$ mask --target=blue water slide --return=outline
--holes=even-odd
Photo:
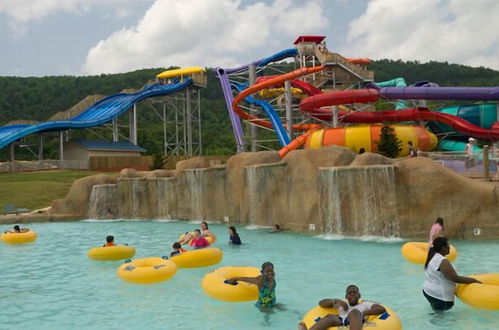
[[[232,109],[233,96],[231,86],[228,75],[246,71],[250,65],[255,65],[258,67],[262,67],[274,62],[282,60],[286,58],[297,56],[297,49],[295,48],[288,49],[283,50],[266,58],[260,59],[252,62],[252,63],[229,69],[217,68],[217,73],[220,80],[227,108],[232,125],[235,138],[238,150],[238,152],[243,152],[245,140],[243,131],[240,119]]]
[[[250,104],[252,104],[262,108],[265,112],[269,118],[276,133],[281,146],[285,146],[290,143],[290,139],[285,128],[284,127],[277,113],[270,104],[264,101],[255,98],[251,96],[247,96],[244,100]],[[232,83],[231,85],[235,88],[240,92],[246,89],[248,86],[244,84],[238,83]]]
[[[99,126],[111,121],[128,110],[135,104],[147,98],[171,94],[183,89],[192,84],[192,79],[187,79],[181,82],[170,84],[155,84],[148,86],[136,93],[130,94],[120,93],[109,96],[97,102],[78,115],[68,120],[58,120],[39,123],[32,125],[13,125],[0,128],[0,149],[19,139],[31,134],[40,132],[65,130],[75,128],[85,128]]]
[[[257,63],[257,67],[263,67],[273,62],[277,62],[287,58],[294,57],[296,56],[298,52],[296,48],[292,48],[284,50],[283,50],[266,58],[263,59]]]

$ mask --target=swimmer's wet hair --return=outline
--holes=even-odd
[[[267,267],[270,266],[274,268],[274,267],[273,263],[269,262],[264,262],[261,267],[262,271],[263,270]]]
[[[353,287],[357,289],[357,291],[361,292],[360,291],[360,290],[358,286],[351,284],[352,285],[348,285],[346,289],[347,293],[348,291],[348,289]]]

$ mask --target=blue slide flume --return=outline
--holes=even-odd
[[[251,96],[246,96],[245,101],[251,104],[261,107],[265,112],[269,118],[276,133],[280,144],[281,144],[282,148],[290,143],[290,139],[285,128],[282,123],[277,113],[273,107],[268,103],[264,101],[255,98]],[[231,85],[238,90],[239,93],[249,87],[245,84],[237,83],[232,83]]]
[[[128,110],[135,104],[147,98],[171,94],[183,89],[192,84],[192,79],[188,78],[182,82],[169,84],[155,84],[148,86],[136,93],[130,94],[120,93],[109,96],[97,102],[78,115],[69,120],[58,120],[39,123],[32,125],[15,125],[0,127],[0,149],[30,134],[48,131],[57,131],[75,128],[85,128],[99,126],[111,121]]]

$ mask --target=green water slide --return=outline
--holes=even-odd
[[[382,88],[383,87],[407,87],[407,84],[404,78],[398,78],[382,82],[378,82],[375,84]],[[395,100],[395,109],[398,110],[408,108],[409,105],[407,101],[398,99],[400,100]]]
[[[459,117],[475,125],[489,130],[495,122],[499,121],[498,114],[499,111],[497,103],[483,103],[485,104],[461,105],[442,108],[439,112],[448,114]],[[430,122],[429,125],[432,131],[437,134],[448,134],[454,137],[459,136],[464,136],[463,134],[456,132],[450,127],[441,123],[435,122]],[[444,140],[439,143],[439,149],[447,151],[464,151],[466,142],[448,140]],[[475,147],[476,151],[481,151],[481,148]]]

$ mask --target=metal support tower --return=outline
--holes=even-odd
[[[200,88],[193,86],[189,86],[184,91],[158,98],[149,99],[149,103],[157,115],[163,122],[163,133],[164,155],[171,156],[193,156],[202,154],[201,116],[200,93]]]

